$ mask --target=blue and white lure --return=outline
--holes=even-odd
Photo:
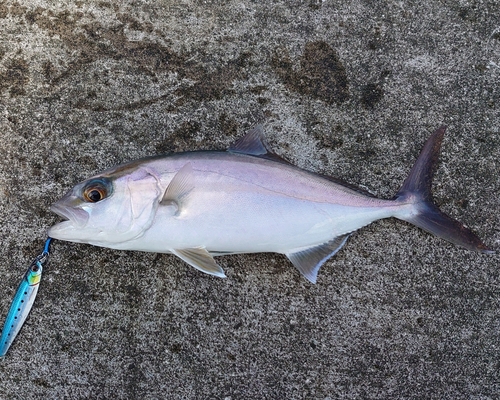
[[[0,340],[0,357],[4,357],[20,330],[24,323],[32,307],[36,297],[41,279],[43,268],[48,263],[49,253],[49,246],[52,239],[49,237],[45,243],[43,252],[36,257],[31,264],[25,274],[18,288],[6,318]]]

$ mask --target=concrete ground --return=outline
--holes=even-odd
[[[59,219],[48,208],[77,182],[116,164],[149,155],[173,151],[225,148],[251,127],[262,122],[273,150],[300,167],[341,178],[388,199],[399,188],[428,135],[443,123],[449,126],[433,191],[442,209],[474,230],[491,248],[500,250],[499,210],[500,122],[500,6],[496,0],[371,1],[367,0],[240,1],[78,1],[8,0],[0,3],[0,250],[0,312],[2,320],[28,263],[42,248],[47,228]],[[361,230],[322,268],[316,286],[304,280],[285,257],[274,254],[226,256],[218,259],[228,276],[225,280],[202,274],[170,255],[119,251],[56,241],[31,315],[0,368],[0,399],[390,399],[394,398],[491,399],[500,397],[500,305],[498,256],[469,252],[397,220],[383,220]]]

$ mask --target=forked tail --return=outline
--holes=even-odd
[[[435,171],[443,137],[446,130],[446,126],[442,126],[433,133],[426,143],[418,158],[408,176],[400,189],[397,193],[394,199],[398,201],[411,203],[415,206],[413,212],[409,215],[399,216],[397,217],[411,223],[437,236],[468,249],[485,253],[493,253],[493,251],[488,249],[481,239],[470,230],[457,221],[443,213],[433,202],[431,191],[432,179]]]

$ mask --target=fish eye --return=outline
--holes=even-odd
[[[84,195],[86,199],[87,200],[91,202],[97,202],[101,200],[105,197],[105,193],[104,193],[99,189],[95,188],[97,189],[92,189],[85,192]]]
[[[88,202],[95,203],[100,201],[106,198],[109,194],[108,185],[104,182],[100,180],[90,181],[86,186],[83,191],[83,199]]]

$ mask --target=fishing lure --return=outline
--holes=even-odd
[[[43,252],[36,257],[30,265],[23,278],[18,288],[6,318],[0,340],[0,357],[4,357],[23,325],[32,307],[36,297],[41,279],[43,268],[48,263],[49,253],[49,248],[52,238],[49,237],[46,241],[44,247]]]

